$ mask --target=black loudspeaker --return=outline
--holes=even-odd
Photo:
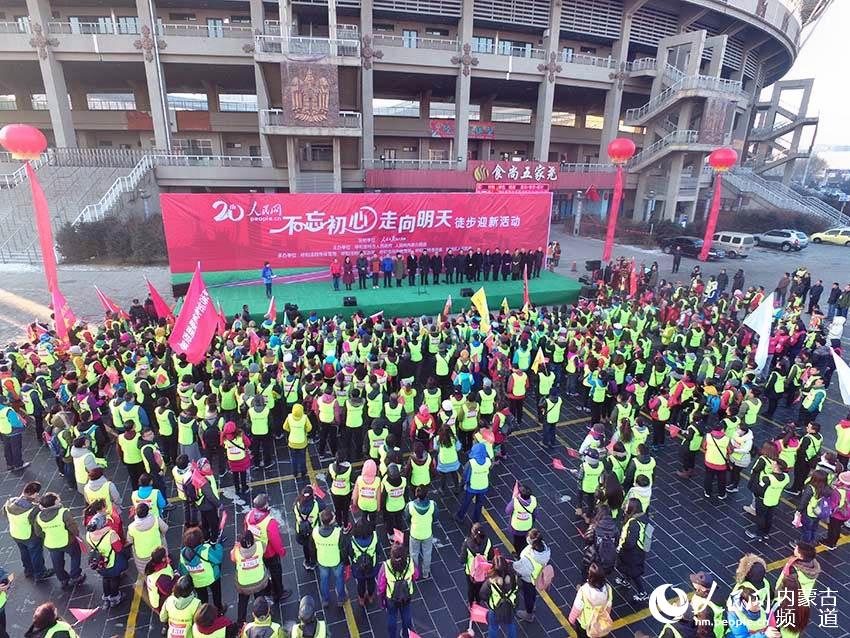
[[[590,276],[581,276],[583,277],[579,277],[578,281],[583,284],[587,286],[592,286],[594,282]]]
[[[345,296],[343,299],[343,305],[347,307],[354,306],[358,305],[357,304],[356,297],[352,296]]]
[[[460,297],[463,298],[468,298],[473,296],[474,292],[472,288],[462,288],[460,291]]]
[[[602,269],[602,264],[601,260],[585,260],[585,267],[586,271],[593,271]]]
[[[580,298],[595,298],[597,294],[597,288],[594,286],[582,286],[579,295]]]
[[[172,294],[174,299],[180,298],[185,296],[188,290],[190,284],[187,281],[186,283],[176,284],[172,284]]]
[[[289,303],[285,303],[284,306],[284,311],[287,312],[297,312],[299,308],[297,304]]]

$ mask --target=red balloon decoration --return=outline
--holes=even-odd
[[[629,160],[634,155],[636,148],[634,143],[631,139],[625,138],[616,138],[607,145],[607,152],[612,163],[617,164],[622,164]]]
[[[47,141],[43,133],[37,128],[22,124],[11,124],[0,129],[0,145],[12,154],[13,159],[30,160],[37,159],[47,147]]]
[[[726,147],[717,149],[710,153],[708,160],[708,162],[713,169],[718,172],[724,172],[729,170],[737,163],[738,155],[736,151],[731,148]]]

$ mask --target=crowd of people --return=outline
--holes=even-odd
[[[517,635],[517,622],[536,623],[535,608],[555,577],[553,556],[564,549],[550,545],[539,524],[541,508],[533,483],[518,481],[506,505],[511,544],[500,553],[481,515],[494,468],[524,461],[509,455],[510,437],[529,436],[539,424],[541,447],[554,449],[563,408],[570,405],[589,415],[581,447],[567,450],[575,459],[575,518],[585,545],[579,586],[568,619],[579,636],[604,636],[610,632],[613,588],[642,606],[648,597],[644,576],[651,553],[653,494],[674,487],[656,483],[656,455],[666,445],[678,446],[683,482],[702,474],[705,498],[715,505],[738,491],[743,470],[749,471],[751,538],[768,543],[776,516],[792,519],[800,534],[777,582],[771,582],[763,559],[751,552],[742,556],[728,601],[711,599],[715,575],[695,569],[688,609],[661,630],[664,638],[772,638],[800,636],[809,620],[794,592],[811,593],[820,572],[815,545],[834,548],[850,514],[850,418],[831,424],[819,419],[834,368],[831,347],[841,348],[817,303],[807,318],[805,294],[793,294],[777,309],[768,364],[760,371],[754,363],[755,338],[740,322],[766,298],[763,286],[725,288],[698,272],[685,284],[659,278],[657,265],[638,269],[634,288],[623,261],[606,265],[596,297],[557,307],[500,310],[484,322],[474,309],[441,318],[297,317],[292,323],[235,315],[213,341],[202,364],[194,365],[168,347],[169,321],[134,303],[129,321],[108,313],[101,323],[75,326],[69,343],[61,343],[50,325],[31,324],[30,340],[5,347],[0,365],[0,433],[8,471],[24,476],[23,437],[31,437],[50,454],[67,485],[61,495],[30,479],[3,506],[27,579],[56,579],[68,591],[94,574],[101,580],[103,609],[125,605],[120,585],[128,572],[143,578],[143,597],[169,637],[282,637],[278,605],[292,596],[296,584],[283,582],[284,519],[301,549],[303,570],[318,573],[320,600],[304,595],[290,636],[328,637],[321,609],[355,600],[362,607],[383,606],[390,638],[409,635],[417,580],[430,578],[437,511],[450,506],[466,537],[457,554],[466,576],[470,621],[485,623],[490,637]],[[49,602],[36,608],[27,638],[74,638],[77,634]],[[224,485],[252,504],[232,540],[223,535]],[[276,478],[296,481],[295,502],[273,503],[262,484]],[[795,418],[776,433],[758,420],[781,406],[797,406]],[[236,613],[223,598],[222,573],[228,562],[235,566]],[[328,481],[322,489],[306,450],[313,443]],[[129,498],[119,490],[117,456],[133,487]],[[86,501],[83,517],[76,518],[66,504],[78,492]],[[183,529],[180,547],[168,545],[166,531],[177,524]],[[292,477],[279,477],[277,458],[288,452]],[[798,499],[795,512],[778,508],[783,491]],[[836,451],[824,447],[822,430],[835,427]],[[775,621],[790,604],[797,612],[789,626]],[[4,613],[10,578],[0,579],[0,606]],[[825,538],[816,537],[821,521],[828,526]],[[531,277],[541,268],[533,255]]]
[[[356,283],[359,290],[397,287],[401,287],[406,279],[408,286],[426,286],[431,285],[496,281],[519,280],[526,274],[531,278],[538,278],[544,268],[552,270],[559,264],[561,251],[560,243],[552,240],[544,250],[542,246],[534,250],[510,249],[470,249],[466,252],[449,249],[445,251],[424,249],[418,253],[412,251],[405,255],[400,252],[383,254],[360,251],[357,255],[333,259],[329,267],[334,289],[339,290],[340,281],[348,292]],[[263,277],[266,284],[267,295],[271,296],[271,285],[273,274],[266,263],[263,270]]]

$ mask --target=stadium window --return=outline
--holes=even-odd
[[[178,21],[182,22],[185,21],[193,22],[197,20],[196,14],[192,13],[169,13],[169,20],[177,22]]]
[[[395,27],[393,24],[385,23],[375,23],[373,26],[373,30],[376,32],[386,32],[390,33],[394,32]]]
[[[580,47],[580,54],[596,55],[597,51],[598,50],[594,47]]]
[[[585,128],[592,129],[601,130],[604,125],[604,117],[596,115],[587,114],[585,117]]]
[[[419,147],[413,146],[403,146],[401,151],[408,153],[412,153],[417,152],[418,148]]]
[[[250,24],[251,20],[250,15],[234,15],[230,17],[230,22],[233,24]]]
[[[574,127],[576,126],[576,114],[572,112],[568,112],[554,111],[551,120],[553,126]]]
[[[494,38],[485,36],[473,36],[472,41],[472,51],[476,53],[494,53]]]
[[[446,37],[450,34],[448,29],[436,28],[431,27],[425,29],[425,34],[428,36]]]

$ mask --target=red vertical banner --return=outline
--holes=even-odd
[[[185,354],[188,361],[194,364],[198,364],[202,361],[219,325],[219,317],[212,300],[206,288],[198,264],[195,271],[178,317],[175,323],[173,331],[169,339],[169,344],[175,352]]]
[[[715,175],[715,180],[711,207],[708,215],[703,243],[699,256],[700,261],[707,261],[718,219],[722,189],[722,173],[718,171]]]
[[[524,309],[527,310],[530,304],[530,298],[528,286],[528,282],[527,263],[523,270],[523,299]]]
[[[603,252],[602,261],[607,262],[611,259],[618,215],[623,193],[623,172],[622,165],[618,164],[616,171],[616,176],[608,219],[605,242]]]
[[[164,318],[173,321],[174,318],[172,310],[165,301],[157,290],[150,281],[146,279],[149,292],[158,318]]]
[[[73,326],[76,322],[76,318],[67,301],[57,286],[51,291],[52,302],[56,332],[60,342],[66,346],[70,344],[70,332]]]
[[[28,161],[25,165],[31,189],[36,223],[43,264],[49,292],[52,294],[58,287],[57,265],[55,253],[52,229],[47,201],[36,174]]]

